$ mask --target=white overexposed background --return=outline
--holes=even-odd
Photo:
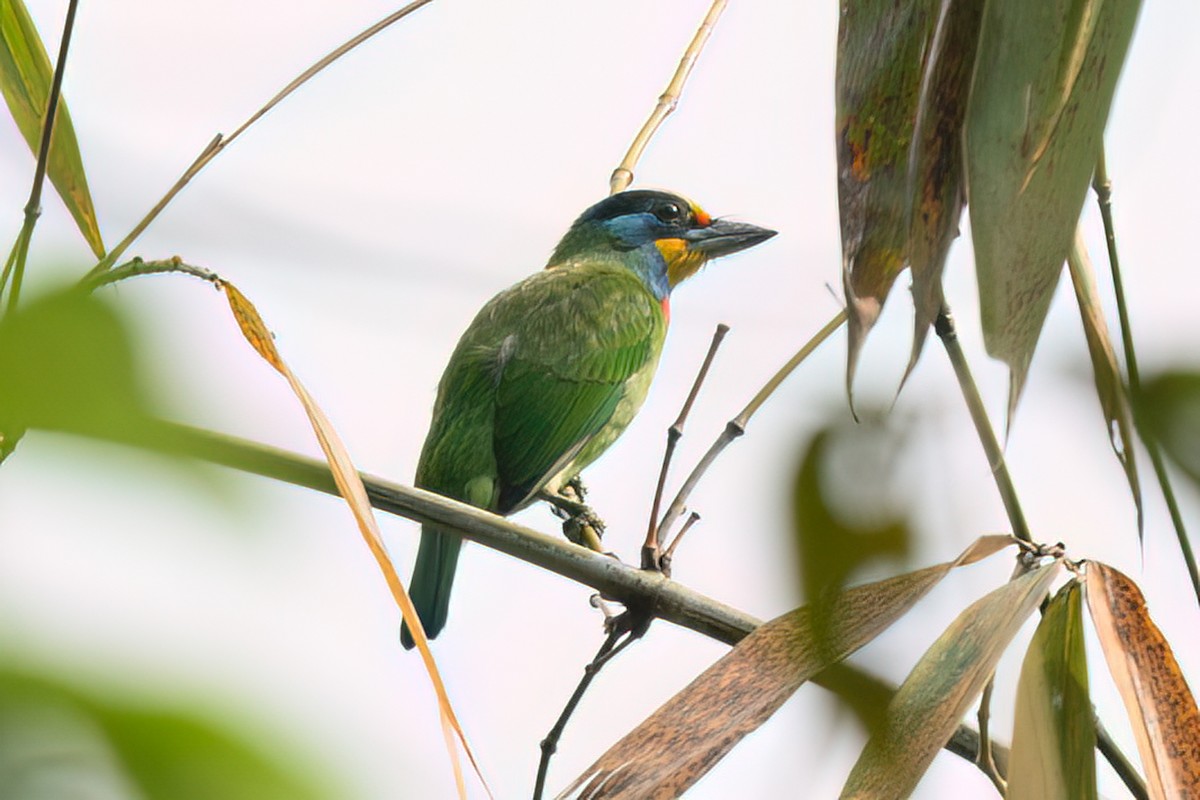
[[[231,279],[257,304],[290,364],[328,412],[362,470],[410,483],[441,368],[477,308],[497,291],[539,268],[575,214],[607,193],[607,177],[655,101],[708,5],[706,1],[437,0],[340,61],[272,112],[196,178],[128,254],[182,257]],[[397,610],[345,507],[333,498],[213,467],[198,471],[125,449],[32,432],[0,470],[0,644],[29,668],[146,701],[189,697],[215,718],[239,718],[277,744],[277,756],[332,774],[356,799],[449,797],[454,792],[432,696],[419,659],[399,648]],[[730,3],[683,97],[637,168],[637,185],[677,189],[713,212],[779,229],[776,240],[712,267],[674,295],[672,327],[656,385],[638,420],[586,477],[615,551],[636,557],[665,437],[718,321],[732,328],[682,440],[675,473],[689,467],[767,377],[839,308],[826,286],[840,284],[832,89],[838,3]],[[106,243],[119,242],[218,130],[228,133],[308,64],[393,8],[382,2],[138,2],[81,3],[65,88]],[[1187,143],[1200,126],[1194,88],[1200,73],[1200,7],[1185,0],[1146,3],[1114,105],[1107,142],[1129,303],[1145,371],[1200,362],[1194,248],[1200,168]],[[1069,287],[1059,287],[1006,452],[1035,536],[1118,566],[1136,578],[1188,676],[1200,676],[1197,607],[1148,463],[1142,463],[1147,511],[1145,552],[1138,552],[1134,510],[1090,385],[1086,348]],[[474,545],[462,556],[450,624],[434,648],[462,721],[498,798],[529,796],[543,738],[602,637],[586,588]],[[790,480],[805,438],[834,411],[844,418],[844,334],[837,335],[787,382],[709,473],[692,503],[704,516],[676,557],[677,580],[765,619],[798,604],[789,513]],[[105,291],[135,318],[139,356],[169,417],[316,455],[311,429],[285,383],[244,344],[220,295],[195,280],[148,277]],[[895,408],[896,420],[918,419],[903,480],[920,509],[914,567],[951,558],[976,536],[1009,527],[948,364],[934,339]],[[861,731],[824,690],[809,685],[696,786],[693,798],[835,796],[861,745]],[[598,678],[564,736],[549,779],[555,791],[728,648],[661,622]],[[1009,576],[1002,558],[955,573],[914,611],[855,659],[896,683],[958,610]],[[864,403],[888,404],[909,354],[911,310],[903,277],[865,352],[856,391]],[[945,284],[992,418],[1002,425],[1008,373],[982,351],[969,239],[955,245]],[[48,194],[32,249],[26,297],[85,272],[90,256],[56,196]],[[34,162],[12,123],[0,123],[0,241],[16,236]],[[943,753],[921,784],[918,797],[987,797],[992,789],[972,765]],[[1136,750],[1097,649],[1091,648],[1094,690],[1101,713],[1128,754]],[[998,739],[1008,741],[1018,656],[1005,658],[994,711]],[[385,536],[405,577],[415,554],[417,525],[384,517]],[[66,0],[30,0],[30,10],[54,57]],[[1112,295],[1091,200],[1084,222],[1106,296]],[[538,507],[517,519],[550,532],[558,521]],[[1200,528],[1196,493],[1181,489],[1192,530]],[[1122,793],[1110,770],[1100,766],[1104,793]]]

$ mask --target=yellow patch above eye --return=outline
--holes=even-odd
[[[699,271],[707,259],[701,253],[690,250],[686,241],[680,238],[659,239],[655,243],[666,263],[668,282],[670,286],[674,287]]]

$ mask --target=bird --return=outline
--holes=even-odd
[[[662,191],[638,189],[616,193],[584,210],[557,244],[545,268],[498,294],[483,306],[458,342],[439,382],[430,426],[416,469],[415,486],[506,516],[560,490],[614,443],[640,409],[655,373],[668,328],[671,290],[698,272],[709,260],[750,248],[776,235],[776,231],[747,223],[714,218],[686,197]],[[444,630],[462,538],[437,524],[424,523],[409,592],[429,639]],[[414,644],[407,624],[400,635],[406,650]]]

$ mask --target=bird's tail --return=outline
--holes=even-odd
[[[408,590],[428,637],[434,639],[446,624],[450,595],[462,542],[461,537],[435,526],[423,524],[418,554],[412,579]],[[411,649],[414,644],[408,625],[404,624],[401,630],[401,643],[407,649]]]

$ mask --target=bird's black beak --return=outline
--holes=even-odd
[[[691,229],[682,237],[689,243],[689,250],[702,254],[707,258],[714,258],[731,254],[759,244],[776,235],[776,231],[749,224],[721,219],[715,219],[707,226]]]

